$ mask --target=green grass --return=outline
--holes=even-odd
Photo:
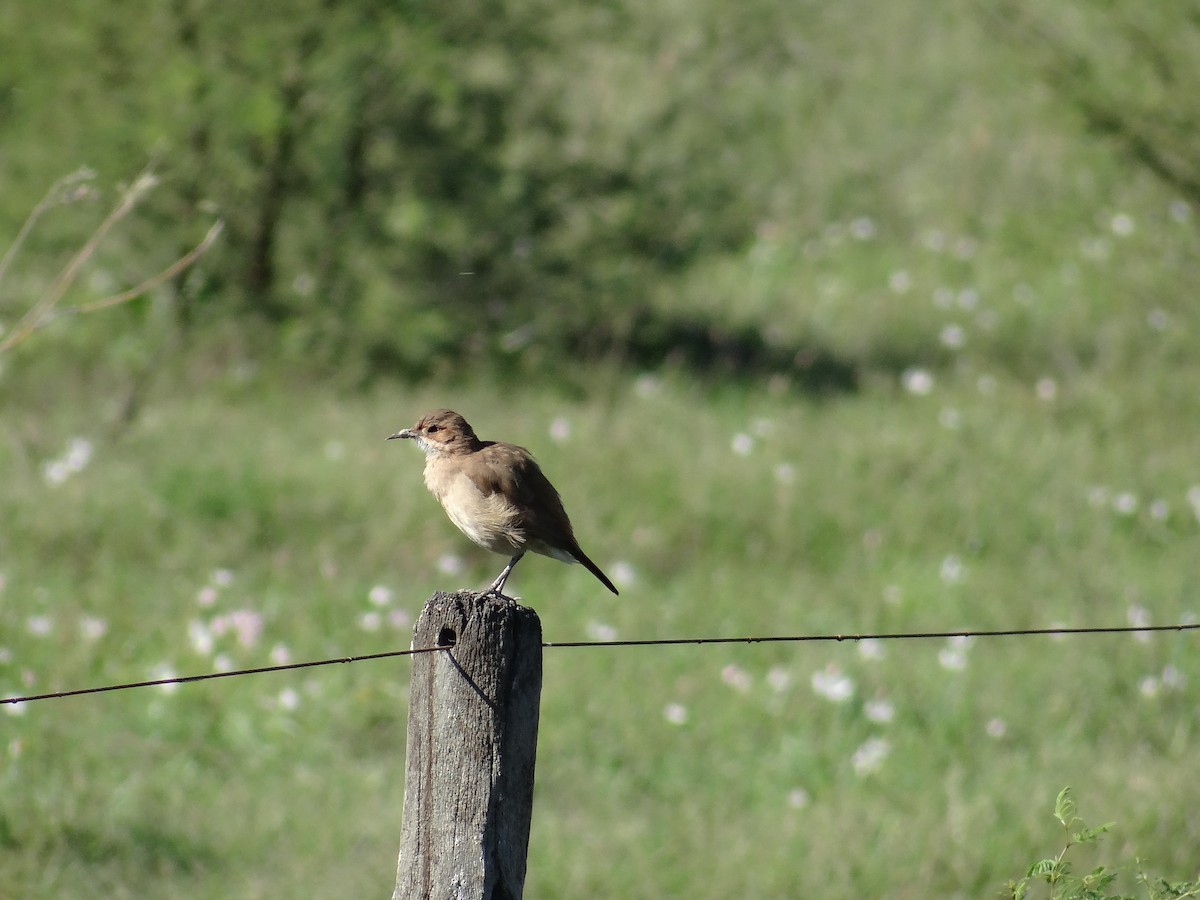
[[[925,397],[883,385],[846,399],[816,402],[749,389],[700,389],[668,373],[634,379],[597,370],[594,401],[582,407],[555,392],[470,384],[451,391],[381,389],[368,396],[258,382],[237,391],[162,391],[119,439],[97,439],[92,462],[57,486],[46,483],[40,466],[74,435],[95,435],[98,397],[82,393],[48,412],[21,409],[4,452],[4,511],[0,691],[38,692],[215,668],[269,663],[280,646],[295,660],[405,647],[409,622],[433,589],[483,585],[502,562],[470,549],[422,488],[419,455],[382,438],[432,405],[448,402],[468,415],[481,433],[530,444],[562,491],[587,552],[628,579],[615,599],[579,570],[534,557],[522,564],[512,584],[541,615],[547,640],[581,640],[605,627],[626,638],[1123,624],[1134,604],[1162,624],[1196,611],[1194,441],[1176,425],[1196,413],[1191,395],[1137,389],[1084,373],[1061,382],[1054,401],[1003,375],[982,395],[974,377],[940,371]],[[1197,738],[1195,636],[976,640],[959,671],[938,661],[943,642],[885,644],[878,660],[847,644],[547,650],[528,896],[990,896],[1029,862],[1047,830],[1048,799],[1069,782],[1097,817],[1117,819],[1127,844],[1164,873],[1194,865],[1199,795],[1188,773]],[[6,759],[0,805],[0,883],[11,896],[250,897],[289,891],[314,896],[385,895],[399,835],[407,664],[376,663],[32,704],[2,718]],[[200,653],[189,642],[189,622],[209,623],[239,609],[261,616],[261,633],[248,647],[226,632]],[[812,675],[829,669],[853,679],[854,696],[838,704],[813,692]],[[889,743],[877,771],[855,771],[854,752],[873,737]],[[871,722],[865,701],[891,703],[892,722]],[[447,554],[464,561],[459,576],[438,571]],[[1112,506],[1124,490],[1138,498],[1128,515]],[[105,623],[100,638],[81,637],[90,617]],[[377,584],[393,592],[380,607],[367,598]],[[44,440],[37,451],[16,436],[36,429]],[[1170,669],[1153,698],[1140,685]],[[557,418],[570,425],[565,440],[549,435]],[[953,407],[956,428],[938,422]]]

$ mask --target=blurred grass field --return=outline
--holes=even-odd
[[[0,697],[407,648],[419,609],[433,591],[487,585],[504,562],[469,545],[423,489],[420,454],[383,438],[438,405],[463,412],[481,436],[529,446],[560,490],[583,548],[621,587],[614,598],[579,568],[527,558],[508,585],[539,613],[547,641],[1175,624],[1200,616],[1200,320],[1195,203],[1095,132],[979,10],[934,14],[915,4],[759,10],[721,40],[724,7],[675,3],[633,12],[622,41],[588,19],[554,19],[557,38],[579,40],[578,77],[563,84],[571,152],[632,159],[647,172],[696,171],[693,230],[705,247],[704,192],[734,172],[740,191],[729,203],[758,224],[743,246],[715,245],[667,277],[650,279],[631,261],[624,296],[596,299],[597,320],[618,334],[648,309],[688,334],[753,337],[758,353],[789,362],[763,371],[718,354],[700,364],[684,345],[651,357],[584,355],[516,329],[496,335],[498,359],[436,357],[421,379],[340,373],[306,358],[300,321],[272,332],[234,303],[176,329],[163,297],[93,316],[64,317],[0,358]],[[1118,823],[1104,846],[1076,863],[1141,861],[1169,878],[1197,877],[1200,636],[1175,634],[547,650],[526,897],[991,897],[1055,847],[1054,797],[1069,784],[1087,821]],[[408,662],[387,660],[0,707],[0,898],[212,898],[388,896],[400,832]],[[52,234],[47,246],[31,242],[8,277],[13,298],[46,286],[71,240]],[[119,267],[101,254],[77,294],[103,296],[140,267],[136,239]],[[437,311],[404,304],[387,326],[419,346]],[[813,382],[813,360],[830,360],[844,378]],[[3,297],[0,323],[9,328],[23,307]],[[573,316],[549,303],[528,324]],[[32,142],[5,165],[31,166]],[[612,214],[589,207],[570,226]]]
[[[480,433],[525,441],[560,484],[586,549],[621,582],[622,597],[609,597],[578,570],[535,558],[519,569],[512,586],[539,611],[548,640],[1174,623],[1195,618],[1197,501],[1194,436],[1171,427],[1194,409],[1123,408],[1120,387],[1083,375],[1048,389],[998,376],[989,383],[939,372],[926,394],[895,387],[819,403],[754,390],[704,392],[668,373],[632,379],[599,372],[596,402],[580,406],[549,390],[521,394],[478,383],[454,391],[382,389],[367,397],[259,384],[225,396],[164,397],[121,440],[94,443],[90,462],[54,485],[40,457],[20,459],[9,441],[2,630],[4,692],[12,694],[402,648],[422,602],[434,589],[483,585],[499,562],[467,547],[422,488],[419,456],[382,438],[423,408],[447,401],[472,416]],[[528,896],[800,895],[986,896],[1035,857],[1057,788],[1070,783],[1095,818],[1118,819],[1122,845],[1165,872],[1194,866],[1199,798],[1189,773],[1197,726],[1194,634],[912,643],[547,650]],[[261,896],[284,889],[313,896],[382,895],[389,888],[401,803],[407,663],[374,663],[6,707],[2,882],[13,896]],[[87,435],[88,405],[27,419],[46,435]]]

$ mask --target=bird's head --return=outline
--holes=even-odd
[[[438,409],[423,416],[414,426],[399,431],[389,436],[386,440],[399,439],[412,439],[427,456],[434,454],[468,452],[477,449],[480,443],[469,423],[459,413],[446,409]]]

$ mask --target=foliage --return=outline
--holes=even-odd
[[[1116,823],[1088,827],[1078,815],[1069,787],[1063,789],[1057,796],[1054,813],[1064,832],[1063,848],[1053,857],[1040,860],[1032,864],[1024,878],[1007,883],[1007,895],[1013,900],[1026,900],[1033,897],[1030,885],[1044,882],[1047,886],[1046,898],[1054,900],[1134,900],[1134,895],[1110,893],[1119,876],[1119,871],[1099,865],[1084,875],[1076,875],[1067,857],[1075,848],[1096,844]],[[1140,895],[1152,900],[1174,900],[1180,898],[1200,896],[1200,879],[1189,882],[1170,882],[1161,878],[1153,879],[1140,870],[1140,864],[1135,880],[1145,891]]]
[[[165,183],[141,230],[100,263],[118,282],[194,247],[216,208],[229,227],[217,253],[167,298],[181,327],[224,325],[261,353],[324,369],[351,383],[375,372],[440,377],[456,360],[548,374],[578,356],[667,359],[677,334],[754,327],[771,345],[749,369],[805,375],[779,359],[820,357],[861,376],[910,364],[925,353],[895,314],[889,282],[915,242],[942,242],[949,258],[904,271],[911,291],[931,290],[982,264],[1003,269],[1021,255],[1025,288],[1044,294],[1072,245],[1089,238],[1078,213],[1117,172],[1101,141],[1063,155],[1057,129],[1081,125],[1123,149],[1139,172],[1194,204],[1197,164],[1189,141],[1198,115],[1188,62],[1200,28],[1181,3],[1156,4],[1111,15],[1086,3],[1065,6],[1052,17],[1028,5],[980,2],[979,10],[930,19],[904,3],[864,18],[851,8],[764,4],[731,29],[720,3],[566,6],[534,0],[499,5],[300,1],[250,11],[206,0],[121,4],[73,0],[69,27],[49,28],[40,8],[18,4],[0,20],[10,53],[0,63],[7,136],[0,221],[9,235],[50,182],[86,162],[104,185],[134,176],[130,163],[160,152]],[[1079,353],[1081,307],[1058,323],[1001,315],[992,337],[1018,366]],[[43,252],[78,243],[91,224],[78,220],[44,236]],[[730,349],[719,340],[683,357],[700,372],[720,366]],[[851,270],[823,262],[851,250],[858,234],[870,234]],[[1195,278],[1194,260],[1177,260],[1181,279]],[[1045,74],[1050,93],[1021,72]],[[46,68],[41,60],[70,58],[73,65]],[[1012,36],[1014,46],[994,45],[995,32]]]
[[[632,135],[598,135],[596,149],[578,129],[594,130],[594,121],[569,122],[562,83],[580,55],[618,33],[625,15],[617,9],[564,13],[544,2],[411,4],[329,3],[300,0],[262,10],[244,10],[202,0],[169,3],[83,4],[70,29],[44,29],[31,11],[15,10],[3,22],[11,39],[27,34],[24,51],[3,65],[14,119],[24,134],[54,139],[72,152],[49,157],[73,165],[81,150],[101,173],[119,177],[126,160],[161,144],[170,188],[150,226],[178,247],[212,205],[227,219],[230,232],[203,285],[180,299],[180,319],[252,313],[279,334],[285,351],[354,367],[375,366],[415,374],[449,353],[496,354],[505,335],[536,318],[535,340],[548,346],[597,320],[612,284],[684,265],[702,251],[737,245],[748,231],[729,172],[677,168],[675,159],[646,162]],[[84,63],[42,81],[31,77],[33,58],[80,55]],[[44,156],[24,153],[10,164],[15,174],[50,176]],[[674,112],[662,111],[665,135]]]
[[[1089,128],[1115,141],[1137,165],[1151,171],[1193,203],[1200,202],[1200,156],[1192,139],[1200,114],[1200,77],[1192,63],[1200,49],[1200,8],[1193,3],[1166,3],[1147,5],[1064,3],[1050,9],[1017,0],[988,0],[984,3],[1022,46],[1034,50],[1033,56],[1049,82],[1073,104]]]

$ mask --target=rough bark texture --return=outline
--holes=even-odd
[[[542,667],[541,624],[533,610],[472,592],[438,593],[428,601],[414,629],[415,648],[454,642],[453,650],[413,656],[408,729],[403,823],[394,900],[520,900],[523,890],[532,806]]]

